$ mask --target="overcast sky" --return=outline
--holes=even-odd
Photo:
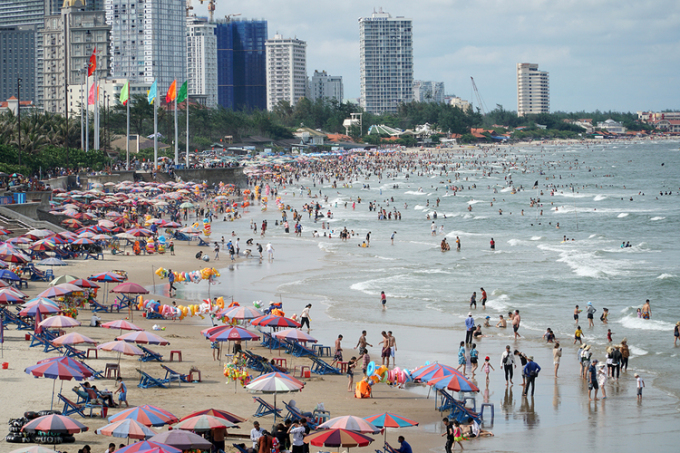
[[[516,62],[539,63],[539,69],[550,72],[551,111],[609,110],[626,111],[669,109],[680,109],[680,0],[476,0],[395,0],[374,4],[394,16],[404,16],[413,20],[414,79],[445,81],[446,92],[474,102],[470,79],[472,75],[488,110],[500,104],[507,110],[517,109]],[[369,2],[354,0],[252,0],[240,4],[217,0],[216,17],[239,12],[242,18],[267,20],[270,39],[277,31],[287,37],[296,37],[307,42],[307,69],[310,76],[315,69],[342,76],[346,99],[359,97],[359,39],[358,18],[372,15],[373,7]],[[197,15],[207,15],[207,4],[193,0]]]

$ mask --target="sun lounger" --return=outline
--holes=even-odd
[[[210,247],[210,246],[209,242],[207,242],[201,238],[199,237],[197,237],[197,238],[199,242],[198,246],[203,247]]]
[[[255,417],[261,417],[272,414],[279,416],[282,409],[276,409],[270,404],[266,401],[259,397],[253,397],[255,403],[259,403],[258,409],[255,414],[252,415]]]
[[[57,351],[61,350],[57,346],[52,343],[52,339],[47,337],[43,334],[28,333],[31,337],[31,342],[29,346],[30,347],[40,346],[44,348],[44,352]]]
[[[233,442],[232,446],[239,452],[242,453],[248,453],[250,452],[246,449],[240,446],[240,444],[234,444]]]
[[[34,328],[33,326],[29,325],[26,321],[16,314],[11,313],[9,310],[0,309],[0,312],[3,312],[5,316],[4,323],[6,325],[10,323],[16,324],[18,330],[33,330]]]
[[[441,412],[445,410],[452,409],[448,417],[452,420],[456,420],[462,423],[468,423],[471,419],[481,424],[482,422],[479,414],[465,407],[464,404],[457,400],[450,394],[444,390],[438,390],[442,396],[443,404],[437,409]]]
[[[93,313],[100,312],[104,312],[108,313],[110,307],[109,307],[105,305],[101,304],[95,300],[90,301],[90,306],[91,308]]]
[[[311,372],[316,374],[325,375],[341,375],[341,370],[330,365],[321,359],[316,357],[309,357],[314,362],[311,368]]]
[[[65,350],[65,356],[70,357],[74,357],[80,359],[85,359],[86,357],[86,353],[77,349],[71,345],[66,344],[61,346],[66,349]]]
[[[155,361],[161,362],[163,361],[162,357],[164,357],[162,355],[151,350],[143,346],[139,345],[137,345],[145,354],[139,358],[139,360],[144,362]]]
[[[298,342],[292,342],[292,354],[297,357],[303,357],[308,356],[313,357],[317,357],[317,354],[311,349]]]
[[[164,384],[168,383],[166,381],[161,379],[155,378],[151,376],[145,372],[139,369],[136,370],[140,375],[140,381],[138,385],[139,388],[145,389],[158,387],[163,388],[169,388]]]
[[[161,363],[160,367],[166,370],[166,375],[164,379],[166,381],[171,382],[173,379],[173,377],[176,377],[175,380],[178,379],[182,382],[191,382],[191,380],[189,380],[189,375],[185,374],[182,374],[173,370],[167,366]]]
[[[98,371],[86,364],[85,362],[81,361],[80,363],[94,375],[92,376],[96,379],[104,379],[103,371]]]
[[[146,314],[146,319],[166,319],[160,314],[155,312],[149,311]]]
[[[310,428],[314,429],[319,425],[313,421],[313,413],[305,413],[300,410],[297,406],[293,406],[288,403],[284,401],[283,403],[287,410],[288,410],[288,414],[286,415],[285,420],[291,420],[294,422],[299,420],[303,417],[307,419],[307,423],[310,427]]]
[[[262,372],[264,369],[263,363],[268,361],[263,357],[245,350],[242,351],[246,358],[246,366],[256,371]]]

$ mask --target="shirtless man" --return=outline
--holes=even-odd
[[[505,320],[503,316],[504,315],[499,315],[500,319],[498,323],[496,325],[497,328],[506,328],[507,326],[506,318]]]
[[[389,367],[390,358],[391,354],[390,355],[389,339],[387,333],[384,331],[381,332],[383,339],[378,343],[382,345],[381,354],[382,361],[382,365]],[[387,363],[384,362],[387,361]]]
[[[518,334],[518,330],[520,326],[521,318],[519,314],[519,310],[515,310],[515,312],[512,321],[513,328],[514,334],[514,338],[516,339],[522,336]]]
[[[343,338],[343,335],[339,335],[337,339],[335,341],[335,352],[334,361],[339,361],[339,362],[343,361],[341,342]]]
[[[363,354],[367,353],[367,349],[366,347],[367,345],[373,347],[373,345],[368,343],[367,344],[366,335],[366,331],[364,330],[358,341],[357,346],[353,347],[355,349],[359,348],[359,354]]]
[[[641,309],[642,319],[651,319],[652,313],[650,305],[650,301],[651,300],[647,299]]]
[[[396,357],[395,359],[397,347],[396,342],[396,338],[393,336],[392,331],[388,331],[388,344],[390,348],[390,352],[392,359],[393,367],[396,363]]]

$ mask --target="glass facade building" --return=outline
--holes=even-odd
[[[36,77],[37,67],[35,59],[36,51],[36,25],[31,25],[0,28],[0,101],[5,101],[12,96],[17,97],[17,80],[21,77],[21,99],[37,102],[36,96],[37,92]]]
[[[265,110],[267,106],[266,89],[266,60],[267,22],[263,20],[233,20],[217,22],[215,32],[217,39],[217,51],[218,103],[225,108],[233,110]]]

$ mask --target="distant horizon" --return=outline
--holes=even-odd
[[[413,19],[414,80],[444,81],[446,93],[477,104],[469,77],[474,78],[484,104],[492,111],[498,104],[508,111],[517,111],[516,64],[523,62],[535,63],[550,75],[550,112],[607,111],[623,112],[680,110],[667,103],[680,100],[680,86],[678,78],[680,14],[680,2],[658,0],[654,9],[637,2],[619,2],[613,9],[610,2],[599,0],[559,3],[528,0],[522,8],[507,0],[473,2],[430,0],[415,3],[398,0],[382,6],[384,12]],[[239,14],[238,19],[266,20],[271,36],[277,33],[307,41],[307,71],[324,70],[334,76],[342,76],[346,99],[359,98],[359,35],[358,18],[370,16],[375,6],[352,0],[338,4],[324,1],[308,4],[297,2],[285,5],[269,0],[256,0],[236,7],[216,2],[215,18],[223,18],[228,14]],[[208,16],[207,3],[194,2],[194,15]]]

